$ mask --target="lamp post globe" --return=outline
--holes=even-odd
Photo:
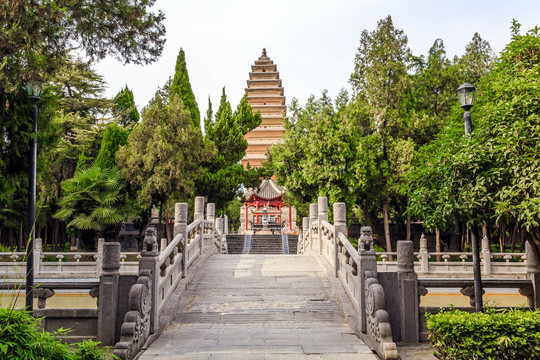
[[[471,115],[469,110],[473,106],[474,98],[475,87],[472,85],[467,83],[463,83],[457,90],[458,99],[459,99],[461,107],[465,110],[464,116],[465,122],[465,134],[470,135],[472,131],[472,126]]]
[[[42,91],[42,87],[41,83],[29,82],[26,86],[27,97],[33,100],[32,127],[32,138],[30,142],[29,155],[29,168],[28,175],[29,179],[28,192],[28,228],[29,239],[26,251],[26,299],[25,297],[26,310],[32,314],[33,310],[34,267],[34,250],[36,207],[36,173],[37,151],[37,116],[38,112],[37,103],[40,99]]]

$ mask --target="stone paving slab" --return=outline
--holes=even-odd
[[[289,255],[215,255],[208,260],[180,301],[179,309],[170,325],[154,343],[140,356],[139,360],[200,359],[327,359],[338,359],[373,360],[377,358],[363,342],[357,338],[352,329],[348,326],[324,272],[313,257]]]

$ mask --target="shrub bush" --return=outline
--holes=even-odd
[[[55,332],[50,332],[44,331],[40,328],[41,320],[33,317],[27,312],[11,308],[0,308],[0,358],[4,360],[35,359],[72,360],[99,360],[112,358],[112,355],[107,355],[105,351],[99,348],[98,342],[88,340],[79,344],[74,344],[78,347],[74,350],[69,346],[61,342],[60,337],[66,335],[67,330],[62,330]]]
[[[540,312],[516,309],[497,311],[493,309],[489,309],[482,313],[471,313],[453,309],[449,311],[442,311],[437,314],[427,314],[427,324],[430,340],[436,350],[434,354],[438,359],[451,360],[474,359],[499,360],[503,359],[522,360],[540,359]]]

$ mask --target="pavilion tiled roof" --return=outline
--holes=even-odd
[[[252,189],[247,191],[246,198],[250,198],[253,194],[260,198],[269,200],[277,198],[281,196],[286,192],[285,188],[279,186],[271,179],[265,179],[257,189]]]

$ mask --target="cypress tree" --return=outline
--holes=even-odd
[[[111,168],[115,166],[115,155],[118,150],[119,146],[125,145],[127,144],[129,132],[125,129],[115,123],[109,123],[107,127],[103,136],[101,147],[96,159],[96,163],[102,168]]]
[[[118,120],[119,124],[125,127],[138,122],[140,117],[137,109],[135,105],[132,91],[127,86],[119,92],[114,99],[113,114]]]
[[[170,98],[169,102],[172,103],[175,95],[178,95],[179,99],[183,102],[185,109],[189,111],[193,125],[200,130],[200,112],[190,84],[185,58],[185,54],[182,48],[181,48],[177,58],[174,78],[171,85],[170,92]]]

